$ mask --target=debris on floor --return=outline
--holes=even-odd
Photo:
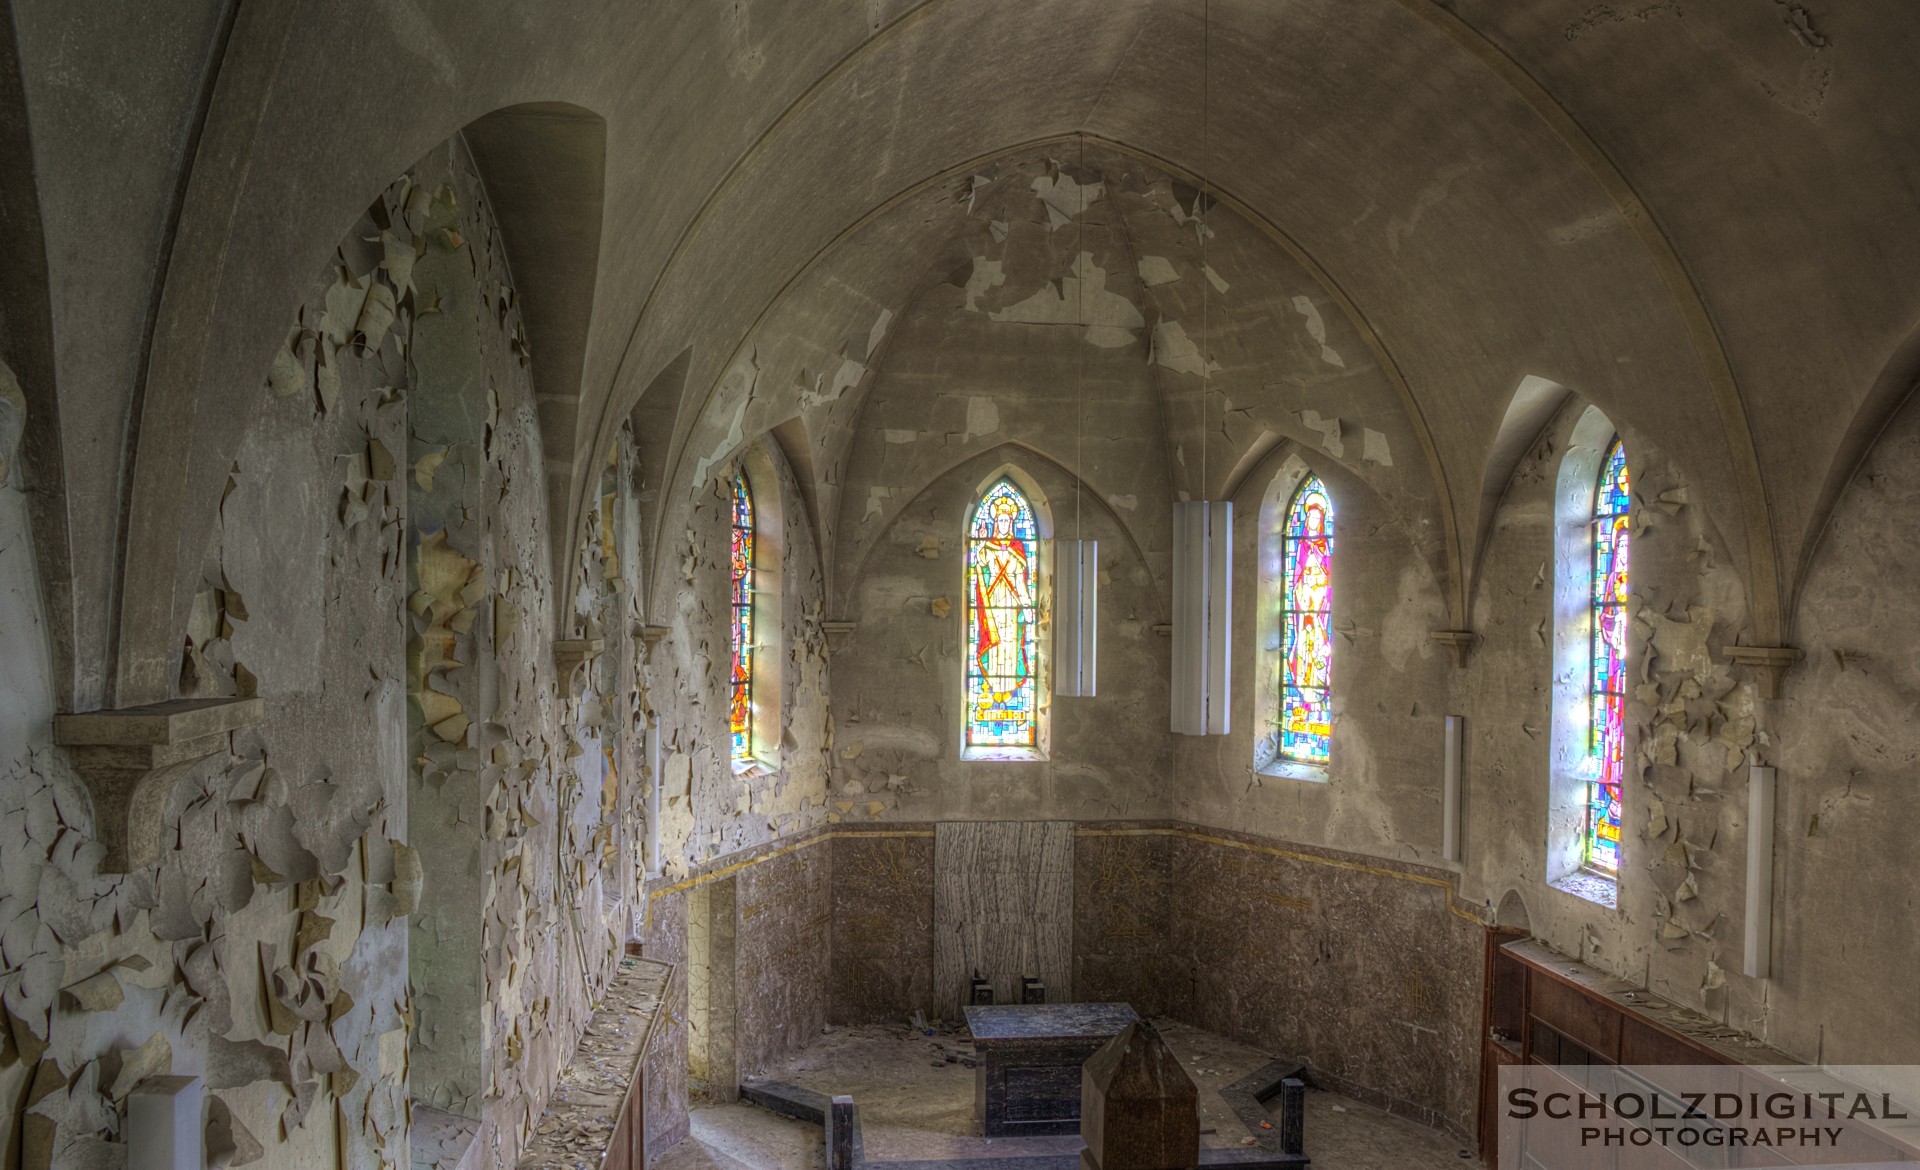
[[[650,960],[626,956],[595,1011],[518,1164],[520,1170],[574,1170],[578,1167],[599,1168],[613,1136],[650,1027],[660,1007],[672,967]]]

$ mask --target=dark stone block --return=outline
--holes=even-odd
[[[1199,1165],[1198,1089],[1152,1025],[1141,1020],[1127,1027],[1085,1062],[1081,1078],[1081,1131],[1086,1142],[1082,1165],[1089,1170],[1192,1170]]]
[[[1079,1133],[1081,1064],[1111,1038],[1139,1018],[1126,1004],[1041,1004],[967,1007],[965,1011],[976,1049],[983,1058],[976,1072],[976,1110],[986,1136],[1059,1135]]]

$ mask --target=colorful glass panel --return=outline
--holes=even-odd
[[[1592,764],[1585,848],[1587,866],[1610,876],[1618,873],[1625,749],[1625,663],[1627,644],[1630,524],[1629,475],[1622,443],[1616,436],[1609,446],[1596,487],[1592,527],[1590,715],[1589,750]]]
[[[1324,765],[1331,759],[1331,698],[1330,683],[1333,643],[1331,620],[1332,551],[1334,536],[1333,506],[1323,483],[1317,476],[1309,476],[1296,491],[1287,510],[1283,535],[1281,626],[1280,758],[1291,761]]]
[[[743,473],[736,472],[733,482],[730,553],[731,608],[730,613],[731,685],[729,717],[732,759],[740,763],[754,759],[752,700],[755,637],[754,622],[755,532],[754,509],[750,490]]]
[[[987,490],[974,509],[968,531],[966,599],[966,627],[971,646],[967,662],[965,744],[970,748],[1035,748],[1038,744],[1039,681],[1037,675],[1040,610],[1037,524],[1031,503],[1010,481],[1002,479]]]

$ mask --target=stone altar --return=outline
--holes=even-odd
[[[1129,1005],[1116,1003],[973,1005],[963,1009],[980,1059],[976,1074],[976,1112],[986,1137],[1079,1134],[1082,1064],[1105,1044],[1140,1018]]]

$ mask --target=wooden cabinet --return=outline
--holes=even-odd
[[[1497,1163],[1499,1073],[1502,1067],[1527,1062],[1555,1065],[1625,1064],[1640,1066],[1675,1065],[1787,1065],[1799,1062],[1709,1018],[1650,994],[1647,990],[1583,964],[1515,931],[1488,929],[1480,1097],[1479,1136],[1481,1156],[1489,1166]]]

